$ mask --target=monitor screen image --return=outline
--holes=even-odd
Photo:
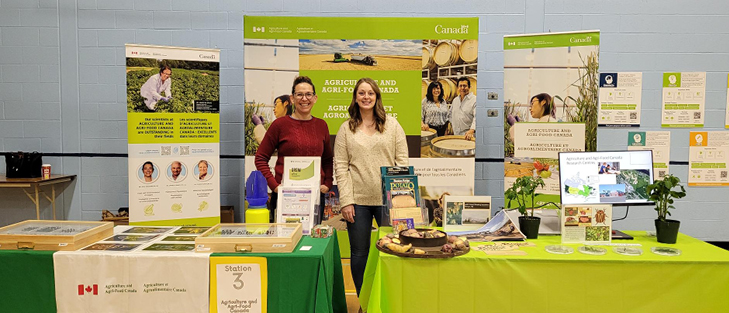
[[[650,204],[647,187],[653,180],[653,168],[652,151],[647,150],[643,151],[616,151],[594,152],[559,152],[560,184],[561,204],[595,204],[599,203],[612,204]]]

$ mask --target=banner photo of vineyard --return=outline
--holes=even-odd
[[[424,204],[431,212],[439,210],[443,195],[473,195],[476,141],[484,139],[475,138],[479,18],[405,18],[283,17],[244,16],[245,93],[245,160],[246,176],[255,169],[254,156],[266,130],[275,119],[287,117],[285,107],[289,106],[293,79],[299,75],[311,77],[318,97],[311,114],[327,122],[333,145],[338,128],[349,119],[348,111],[356,83],[360,78],[369,77],[376,81],[382,93],[382,101],[389,118],[395,118],[405,131],[409,154],[416,172],[427,184],[420,184]],[[463,95],[459,94],[459,83],[465,85]],[[334,214],[338,214],[338,207],[334,201]]]
[[[210,226],[220,223],[220,207],[219,126],[220,97],[219,68],[220,51],[216,49],[203,49],[138,45],[126,45],[127,116],[128,120],[128,167],[130,224],[136,225],[187,226]]]
[[[536,207],[552,202],[560,204],[558,153],[569,151],[597,151],[597,138],[599,41],[600,35],[598,31],[573,32],[504,36],[504,145],[505,149],[504,190],[510,188],[517,178],[525,176],[542,177],[546,186],[537,190]],[[515,207],[516,203],[507,203],[506,207]],[[526,206],[532,206],[531,198]]]

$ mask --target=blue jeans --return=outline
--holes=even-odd
[[[364,206],[355,204],[354,207],[355,212],[354,223],[347,222],[348,235],[350,243],[351,253],[351,269],[353,280],[355,284],[357,293],[359,295],[362,285],[364,273],[368,258],[372,228],[372,219],[374,217],[378,225],[382,225],[382,218],[383,206]]]

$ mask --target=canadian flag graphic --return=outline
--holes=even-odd
[[[79,284],[78,287],[78,295],[83,295],[87,293],[91,293],[94,295],[98,295],[98,286],[99,285],[95,284],[88,286],[86,286],[82,284]]]

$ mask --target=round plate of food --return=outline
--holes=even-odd
[[[441,246],[417,246],[410,243],[405,243],[399,238],[384,237],[379,239],[376,246],[379,251],[397,256],[415,258],[449,258],[466,254],[470,251],[470,245],[467,240],[464,240],[451,235],[451,238],[445,238],[446,242],[453,240],[452,242],[444,244]]]

